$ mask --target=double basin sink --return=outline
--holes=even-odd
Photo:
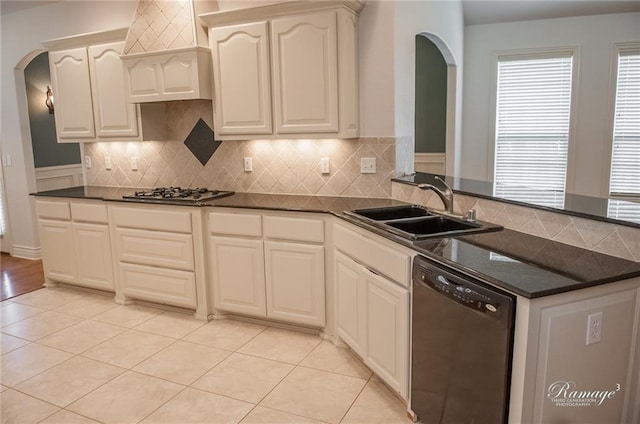
[[[501,226],[479,221],[471,221],[435,212],[417,205],[404,205],[376,208],[352,210],[344,213],[348,216],[359,221],[387,231],[410,240],[421,240],[429,238],[444,237],[465,234],[501,230]]]

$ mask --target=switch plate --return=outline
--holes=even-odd
[[[134,156],[130,158],[131,168],[132,171],[137,171],[138,169],[138,158]]]
[[[376,172],[376,158],[361,158],[361,173],[366,174],[375,174]]]
[[[110,170],[112,169],[112,165],[111,158],[110,156],[105,156],[104,158],[105,168],[106,170]]]
[[[6,167],[11,167],[12,165],[12,161],[11,156],[7,154],[7,155],[2,156],[2,165]]]
[[[602,337],[602,331],[603,313],[599,312],[588,315],[586,345],[589,345],[600,342]]]
[[[84,158],[85,163],[85,167],[86,169],[90,169],[92,165],[91,161],[91,157],[87,155],[85,155]]]
[[[244,157],[243,159],[244,171],[247,172],[252,172],[252,158],[250,157]]]
[[[322,174],[330,174],[330,163],[329,158],[321,158],[320,161],[320,170]]]

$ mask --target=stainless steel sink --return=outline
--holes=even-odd
[[[500,230],[503,227],[480,221],[470,221],[460,218],[435,212],[418,205],[407,205],[366,209],[362,209],[345,212],[346,215],[356,220],[411,240],[416,240],[465,234]]]

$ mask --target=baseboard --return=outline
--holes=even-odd
[[[41,251],[41,247],[33,247],[13,245],[11,255],[18,258],[32,260],[38,260],[42,259]]]

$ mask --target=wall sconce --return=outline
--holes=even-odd
[[[53,94],[51,89],[48,85],[47,88],[46,95],[46,99],[45,103],[49,110],[49,114],[54,114],[54,101]]]

